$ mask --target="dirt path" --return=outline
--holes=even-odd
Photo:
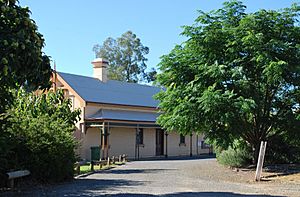
[[[271,181],[258,183],[253,181],[254,172],[248,171],[243,171],[235,172],[218,164],[215,159],[191,159],[189,160],[175,160],[153,161],[140,161],[130,162],[123,166],[118,167],[114,169],[93,174],[73,181],[73,182],[50,187],[36,189],[20,193],[16,196],[110,196],[160,196],[169,197],[173,196],[177,197],[186,196],[232,196],[236,197],[245,196],[251,197],[258,196],[300,196],[300,182],[291,183]]]

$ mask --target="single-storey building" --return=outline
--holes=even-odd
[[[55,81],[56,87],[64,90],[66,97],[70,98],[73,109],[77,108],[81,108],[81,119],[76,125],[75,137],[79,140],[80,144],[77,151],[80,158],[85,160],[98,159],[101,157],[114,156],[122,154],[127,154],[129,158],[136,159],[149,157],[191,155],[195,155],[205,153],[209,153],[209,148],[204,142],[202,135],[193,134],[187,136],[183,136],[175,132],[165,132],[156,122],[158,115],[158,101],[154,100],[153,96],[160,91],[160,88],[152,86],[111,80],[107,79],[107,71],[108,61],[101,58],[97,58],[92,62],[93,66],[93,77],[84,76],[66,73],[58,72],[55,77]]]

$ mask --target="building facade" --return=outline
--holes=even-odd
[[[135,159],[151,157],[184,156],[182,155],[196,155],[210,152],[210,148],[204,143],[203,136],[195,133],[187,136],[183,136],[175,132],[166,132],[155,122],[159,115],[158,102],[152,97],[161,90],[158,87],[117,81],[107,79],[107,70],[108,62],[101,58],[97,58],[92,62],[93,66],[93,77],[89,77],[65,73],[58,72],[55,77],[55,82],[56,88],[63,89],[66,96],[71,99],[73,109],[77,108],[81,109],[81,119],[76,125],[76,130],[74,134],[79,143],[77,152],[81,159],[86,160],[91,160],[124,154],[127,154],[129,158]]]

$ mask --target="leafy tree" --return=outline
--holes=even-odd
[[[149,48],[143,45],[140,40],[135,34],[130,31],[126,31],[120,38],[114,39],[110,37],[105,40],[102,45],[95,45],[93,49],[97,57],[100,57],[106,59],[110,62],[108,69],[108,78],[123,81],[131,82],[148,81],[148,82],[153,81],[156,73],[157,72],[153,69],[148,73],[145,71],[147,67],[146,63],[147,59],[145,56],[149,53]]]
[[[16,85],[29,87],[33,89],[50,87],[49,79],[51,74],[51,70],[49,57],[43,54],[42,49],[44,45],[44,40],[42,35],[37,30],[37,26],[34,21],[30,17],[30,12],[29,8],[24,8],[18,5],[16,0],[0,0],[1,17],[0,18],[0,57],[1,67],[0,71],[1,107],[6,105],[9,98],[4,94],[8,92],[8,87],[16,87]]]
[[[11,89],[21,86],[27,87],[31,90],[39,88],[46,88],[50,86],[49,79],[51,74],[51,70],[49,57],[42,53],[42,48],[44,45],[44,40],[42,36],[38,31],[35,22],[30,17],[30,12],[28,8],[21,7],[16,0],[0,0],[0,164],[0,177],[4,165],[7,161],[6,157],[9,151],[12,139],[10,135],[6,132],[11,125],[8,120],[8,115],[6,111],[13,102],[13,98]]]
[[[157,121],[166,129],[186,133],[194,131],[203,132],[209,139],[225,149],[232,145],[234,141],[238,140],[252,148],[254,161],[256,161],[261,140],[272,140],[275,136],[280,138],[286,143],[293,144],[299,147],[300,131],[300,123],[299,119],[300,111],[300,30],[298,18],[300,9],[299,5],[295,4],[288,8],[277,11],[271,10],[262,10],[252,13],[245,13],[246,6],[238,1],[225,2],[223,8],[208,13],[200,11],[199,16],[192,26],[185,26],[182,34],[187,36],[188,40],[182,44],[175,47],[169,54],[162,57],[160,67],[162,73],[158,75],[158,83],[165,87],[165,91],[160,92],[156,97],[160,101],[160,109],[164,112]],[[274,147],[279,145],[273,143]]]
[[[71,111],[71,103],[69,99],[65,99],[63,91],[51,92],[37,96],[33,93],[27,93],[21,88],[16,94],[16,98],[13,106],[10,112],[12,114],[11,119],[13,126],[9,131],[15,145],[8,157],[10,162],[7,168],[14,169],[29,169],[33,177],[44,182],[55,181],[61,181],[67,179],[73,178],[73,171],[75,159],[75,155],[74,151],[76,144],[73,134],[75,128],[75,124],[79,118],[80,110]]]

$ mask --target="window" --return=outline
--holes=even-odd
[[[144,144],[143,141],[143,129],[137,129],[137,137],[136,135],[137,144],[141,145]]]
[[[185,144],[185,136],[181,134],[180,135],[180,144]]]

